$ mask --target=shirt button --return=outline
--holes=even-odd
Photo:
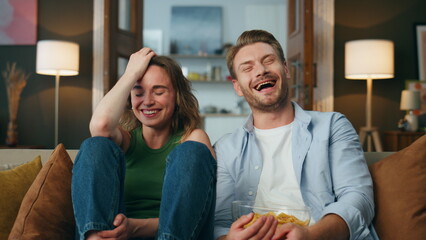
[[[259,169],[259,166],[255,166],[254,169],[257,170]]]
[[[248,193],[250,196],[254,194],[252,193],[254,192],[250,191]]]

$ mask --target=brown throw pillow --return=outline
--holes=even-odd
[[[71,196],[71,180],[73,164],[63,145],[59,144],[55,149],[47,162],[46,162],[25,196],[23,200],[17,217],[11,232],[9,236],[9,240],[13,240],[66,239],[74,239],[74,230],[75,226]]]
[[[408,239],[413,240],[426,238],[426,134],[406,148],[385,158],[378,162],[370,166],[370,169],[374,183],[376,214],[374,221],[373,219],[374,226],[381,240],[394,239]]]
[[[36,177],[42,167],[41,159],[39,155],[32,161],[16,167],[10,170],[0,171],[0,176],[0,239],[7,239],[11,230],[18,213],[22,200]]]

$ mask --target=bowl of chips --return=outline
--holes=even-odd
[[[249,214],[253,212],[254,216],[250,222],[244,226],[246,228],[253,224],[256,220],[265,215],[273,215],[278,222],[278,226],[287,223],[291,223],[296,224],[302,226],[309,226],[310,221],[311,217],[309,207],[303,206],[290,206],[270,203],[250,201],[233,201],[232,204],[232,215],[234,221],[241,217],[241,216]]]

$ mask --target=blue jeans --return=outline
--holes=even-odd
[[[168,156],[162,192],[158,230],[156,238],[160,240],[167,239],[179,240],[200,239],[213,239],[213,228],[216,192],[216,162],[207,147],[199,142],[187,141],[177,146]],[[111,224],[118,213],[126,213],[123,198],[123,186],[125,174],[125,160],[123,151],[109,138],[99,137],[92,137],[83,142],[74,164],[72,182],[72,196],[76,226],[76,239],[83,239],[86,232],[90,230],[109,230],[115,227]]]

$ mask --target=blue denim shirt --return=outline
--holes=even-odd
[[[292,150],[294,170],[299,184],[305,205],[310,206],[313,219],[317,222],[324,216],[331,213],[336,214],[343,218],[350,230],[350,239],[378,239],[371,223],[374,216],[374,201],[372,181],[357,134],[350,122],[342,114],[334,112],[326,112],[304,111],[294,102],[295,117],[292,129]],[[254,201],[262,169],[262,162],[261,153],[254,134],[253,119],[250,115],[245,125],[237,129],[234,133],[223,136],[214,146],[218,162],[217,197],[215,219],[215,238],[227,234],[232,223],[231,204],[233,200],[241,200]]]

